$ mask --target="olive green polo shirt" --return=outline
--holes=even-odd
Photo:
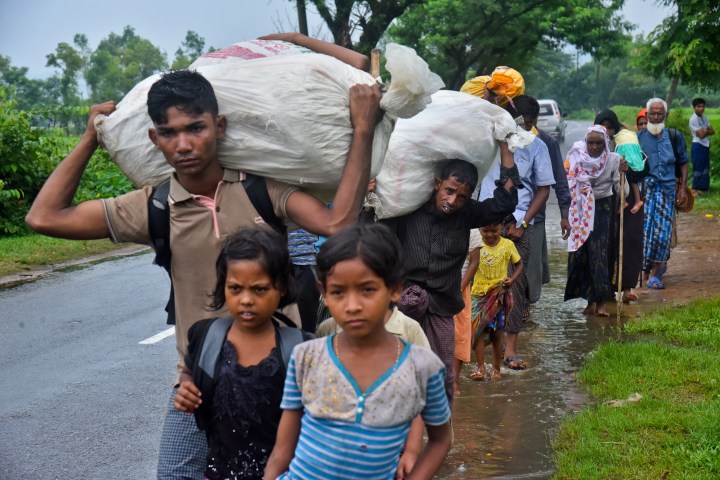
[[[170,246],[173,254],[171,268],[175,293],[176,321],[176,341],[179,358],[177,366],[178,378],[184,367],[184,359],[187,348],[187,334],[190,327],[199,320],[226,314],[226,310],[216,311],[208,310],[209,296],[215,288],[216,280],[215,263],[228,235],[241,228],[265,223],[250,201],[241,182],[245,178],[242,172],[226,169],[215,193],[215,213],[195,199],[192,194],[179,184],[174,174],[171,179],[169,196],[170,218]],[[125,242],[152,245],[148,224],[148,200],[152,194],[152,187],[145,187],[119,197],[104,200],[106,218],[112,241],[118,243]],[[272,180],[266,179],[268,193],[278,218],[286,218],[285,205],[288,197],[299,188]]]

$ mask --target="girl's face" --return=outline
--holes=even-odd
[[[605,148],[605,140],[603,134],[599,132],[590,132],[586,138],[586,144],[588,153],[591,157],[595,158],[601,155]]]
[[[385,316],[389,309],[391,302],[399,301],[402,285],[389,288],[382,278],[377,275],[359,258],[338,262],[326,277],[326,286],[322,288],[324,301],[336,321],[347,334],[353,337],[363,337],[380,329],[384,329]]]
[[[255,260],[234,260],[228,262],[225,289],[226,304],[237,326],[242,329],[249,330],[265,327],[278,306],[283,293],[276,287],[260,262]]]
[[[605,120],[600,124],[605,127],[607,131],[609,137],[613,137],[617,132],[614,129],[611,122],[609,120]]]
[[[490,226],[481,227],[480,230],[481,236],[485,245],[490,246],[494,246],[498,244],[501,237],[501,233],[502,225],[492,225]]]
[[[637,130],[638,132],[644,130],[646,127],[648,122],[647,117],[642,116],[644,117],[639,117],[636,122]]]

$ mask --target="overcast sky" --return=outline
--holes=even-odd
[[[0,55],[10,56],[15,67],[29,67],[29,77],[47,77],[54,73],[55,69],[45,67],[46,55],[52,53],[60,42],[72,43],[75,33],[85,33],[92,49],[111,32],[120,34],[127,25],[133,26],[137,35],[149,40],[166,53],[170,63],[189,30],[193,30],[206,40],[206,45],[218,48],[265,34],[296,29],[297,19],[294,1],[286,0],[114,0],[101,2],[86,0],[0,0]],[[649,33],[667,14],[667,9],[656,6],[655,0],[626,0],[625,17],[640,27],[635,32]],[[331,39],[318,16],[309,6],[309,29],[311,33],[327,40]]]

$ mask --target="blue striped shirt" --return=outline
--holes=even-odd
[[[304,409],[300,435],[293,460],[283,479],[392,479],[413,418],[419,414],[428,425],[441,425],[449,421],[450,412],[444,388],[444,370],[440,361],[430,350],[405,343],[404,348],[396,364],[363,392],[332,350],[332,336],[307,342],[296,347],[289,365],[281,408],[292,410]]]

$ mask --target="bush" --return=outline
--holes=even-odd
[[[29,233],[23,221],[29,208],[48,176],[73,148],[78,141],[78,137],[66,135],[67,127],[59,128],[35,127],[32,122],[38,123],[38,112],[27,112],[18,110],[16,101],[12,97],[12,93],[0,85],[0,169],[0,236],[19,235]],[[86,169],[73,202],[120,195],[133,189],[132,185],[111,160],[106,151],[97,150]],[[84,110],[86,119],[88,107],[73,107],[73,111]]]
[[[46,153],[47,143],[43,140],[38,130],[31,126],[31,116],[27,113],[16,109],[16,103],[6,88],[0,86],[0,157],[2,161],[0,165],[0,235],[13,235],[27,232],[24,223],[24,217],[29,207],[29,200],[34,198],[46,178],[53,169]]]

